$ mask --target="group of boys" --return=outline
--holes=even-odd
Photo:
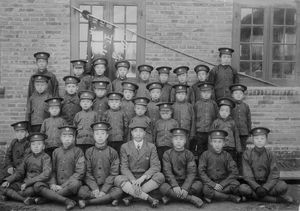
[[[239,83],[237,71],[230,66],[233,49],[227,48],[219,48],[221,64],[211,70],[205,65],[198,65],[194,68],[199,81],[192,86],[187,85],[189,67],[185,66],[176,67],[173,71],[177,76],[179,82],[173,86],[168,83],[169,75],[172,68],[167,66],[158,67],[158,81],[150,81],[151,72],[155,69],[149,65],[138,65],[138,81],[126,77],[131,65],[126,59],[115,63],[117,79],[112,82],[104,75],[107,67],[107,59],[99,57],[93,58],[93,71],[91,75],[85,73],[86,60],[71,60],[73,74],[62,78],[65,82],[65,93],[61,99],[58,95],[58,83],[55,75],[47,70],[48,59],[50,54],[44,51],[34,54],[39,72],[30,78],[27,105],[26,120],[12,124],[17,137],[11,143],[6,154],[5,176],[1,185],[2,199],[8,198],[30,204],[39,204],[53,201],[65,204],[67,209],[71,209],[76,205],[74,195],[80,208],[90,205],[110,203],[116,207],[121,201],[127,206],[136,198],[148,201],[152,207],[158,207],[159,201],[152,194],[157,188],[162,196],[161,200],[165,205],[172,199],[186,201],[200,208],[203,204],[202,198],[209,204],[212,200],[228,200],[236,203],[250,199],[272,202],[294,202],[287,194],[287,184],[280,180],[275,156],[265,147],[270,130],[263,127],[251,128],[251,116],[249,106],[242,101],[247,87]],[[246,150],[247,139],[251,133],[253,137],[254,148]]]

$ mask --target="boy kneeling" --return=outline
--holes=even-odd
[[[164,196],[163,196],[162,200],[164,204],[167,204],[171,198],[177,200],[181,200],[189,202],[193,204],[197,207],[202,207],[203,203],[201,199],[197,197],[201,192],[202,188],[202,184],[200,181],[196,181],[195,178],[197,173],[197,169],[193,153],[185,148],[186,141],[188,134],[188,130],[181,128],[175,128],[171,130],[172,135],[172,140],[173,148],[166,151],[163,156],[163,171],[167,182],[161,185],[160,190]]]

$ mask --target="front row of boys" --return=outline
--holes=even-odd
[[[228,133],[223,130],[210,130],[209,141],[211,147],[201,155],[198,168],[200,180],[196,179],[197,169],[193,154],[185,148],[188,131],[182,128],[175,128],[171,129],[172,137],[172,148],[167,150],[163,155],[163,175],[161,171],[161,164],[159,160],[155,145],[144,140],[147,124],[130,124],[132,139],[120,147],[120,161],[117,151],[106,144],[109,136],[110,124],[102,121],[94,123],[90,126],[93,131],[94,146],[87,149],[85,156],[80,148],[75,146],[76,130],[74,126],[60,126],[60,138],[62,145],[54,150],[52,158],[44,152],[46,135],[37,131],[29,135],[30,147],[31,152],[24,153],[23,162],[17,166],[15,171],[7,171],[10,175],[5,178],[1,186],[1,191],[5,197],[28,204],[39,204],[52,201],[64,204],[68,210],[75,206],[76,202],[69,197],[77,194],[79,207],[83,208],[88,205],[110,203],[116,207],[121,199],[127,207],[135,197],[149,202],[152,207],[158,207],[159,200],[152,197],[151,192],[158,188],[163,196],[161,201],[165,204],[169,203],[171,199],[186,201],[198,207],[203,205],[201,197],[208,203],[212,200],[229,200],[237,203],[246,198],[271,202],[293,202],[292,198],[286,194],[287,190],[287,184],[279,179],[279,173],[274,155],[265,147],[269,129],[261,127],[251,129],[255,148],[246,150],[243,156],[243,177],[246,183],[241,185],[237,179],[238,171],[236,164],[229,153],[223,150]],[[26,135],[27,129],[27,122],[21,122],[12,125],[17,133],[23,130],[23,137],[19,136],[15,144],[21,144]],[[122,200],[124,191],[127,195]],[[12,154],[13,162],[16,155]]]

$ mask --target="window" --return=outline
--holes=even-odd
[[[237,66],[242,73],[269,81],[279,85],[290,86],[299,86],[300,64],[299,58],[300,54],[299,46],[300,30],[300,21],[297,25],[297,18],[300,18],[300,15],[298,15],[300,6],[294,3],[290,0],[286,0],[291,4],[277,5],[273,3],[260,3],[255,1],[251,3],[242,0],[235,2],[234,7],[233,34],[233,47],[238,50],[234,58],[234,65]]]
[[[144,1],[135,0],[133,1],[95,1],[73,0],[72,5],[82,10],[86,10],[95,16],[110,22],[122,28],[116,27],[114,33],[112,44],[114,47],[114,52],[113,56],[119,59],[127,59],[131,64],[131,68],[128,76],[131,77],[135,76],[137,64],[141,64],[144,63],[145,45],[145,41],[129,31],[144,35],[145,33],[145,18],[143,15]],[[105,35],[102,31],[92,30],[90,34],[88,32],[88,21],[81,16],[78,12],[73,11],[71,17],[72,21],[71,28],[71,58],[87,58],[88,38],[89,34],[91,37],[91,51],[95,54],[101,54],[103,50],[104,40],[106,39]]]

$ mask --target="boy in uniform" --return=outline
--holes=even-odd
[[[160,102],[161,93],[162,89],[162,84],[159,82],[150,82],[152,83],[148,83],[146,87],[149,91],[150,95],[150,101],[147,105],[147,114],[150,118],[153,125],[154,125],[159,118],[160,118],[159,109],[156,105]]]
[[[93,103],[93,111],[97,112],[98,118],[99,120],[104,117],[103,116],[104,114],[109,108],[108,104],[107,91],[109,83],[110,82],[102,80],[96,79],[95,78],[92,82],[93,90],[96,96],[96,97]]]
[[[41,75],[43,75],[49,78],[47,89],[49,93],[53,96],[58,96],[58,82],[56,77],[54,73],[48,71],[47,68],[48,64],[48,60],[50,56],[50,54],[46,52],[38,52],[34,54],[34,56],[36,59],[36,64],[38,69],[36,73],[35,74],[31,76],[30,81],[29,79],[28,92],[27,99],[29,99],[35,91],[34,80],[35,82],[34,78],[36,74]]]
[[[28,122],[26,121],[19,121],[21,122],[16,122],[10,125],[12,126],[14,130],[15,137],[10,143],[5,154],[5,161],[3,174],[1,178],[4,178],[14,174],[19,165],[23,162],[24,157],[29,153],[30,153],[30,143],[28,139]]]
[[[95,95],[93,92],[89,91],[81,91],[83,92],[79,92],[80,104],[82,111],[79,112],[75,115],[74,120],[74,126],[77,127],[77,132],[76,145],[85,153],[86,149],[93,146],[94,144],[93,136],[93,132],[91,128],[90,127],[91,124],[97,121],[97,114],[96,112],[92,110],[93,100],[95,99]]]
[[[67,125],[65,126],[59,127],[60,133],[60,139],[62,143],[62,146],[54,150],[52,157],[52,176],[49,182],[51,190],[62,196],[68,196],[77,195],[78,190],[82,184],[81,180],[82,180],[85,174],[85,160],[84,155],[81,149],[75,146],[76,132],[76,127]]]
[[[155,145],[144,140],[145,134],[146,124],[134,124],[129,125],[132,135],[132,140],[122,145],[120,153],[121,163],[121,175],[117,176],[115,180],[115,184],[120,187],[121,187],[124,192],[130,195],[130,196],[123,199],[123,202],[128,206],[132,200],[132,197],[138,198],[149,202],[152,207],[157,207],[160,202],[156,199],[152,198],[148,193],[158,188],[164,181],[164,175],[160,172],[161,166],[157,153]]]
[[[280,174],[279,170],[277,166],[276,156],[268,149],[264,146],[267,144],[268,135],[270,131],[268,128],[262,127],[256,127],[251,130],[250,133],[253,137],[254,148],[246,150],[243,155],[243,177],[247,184],[241,184],[240,191],[243,196],[257,200],[268,202],[291,203],[295,200],[291,197],[286,194],[288,188],[287,184],[284,181],[280,180]]]
[[[167,181],[160,186],[160,190],[164,196],[163,196],[162,200],[165,205],[172,199],[177,200],[181,200],[189,202],[199,208],[203,205],[203,201],[197,197],[201,192],[202,188],[202,183],[196,180],[197,171],[197,167],[195,161],[193,153],[185,148],[186,140],[187,142],[188,131],[183,128],[174,128],[171,130],[172,136],[172,143],[173,147],[165,152],[163,156],[163,172]]]
[[[110,79],[104,75],[107,68],[108,62],[106,58],[98,57],[97,57],[93,59],[93,63],[92,64],[94,72],[94,76],[92,78],[91,76],[90,85],[91,90],[92,88],[92,84],[91,84],[94,79],[100,80],[103,81],[107,81],[109,82],[107,90],[110,92],[112,91],[112,84]]]
[[[209,72],[209,76],[208,81],[212,82],[214,84],[215,94],[215,99],[217,100],[222,97],[230,97],[230,92],[229,88],[231,84],[239,83],[239,78],[237,70],[236,70],[231,66],[232,54],[234,50],[230,48],[219,48],[219,56],[221,61],[220,65],[216,66]]]
[[[178,123],[180,128],[184,128],[185,129],[189,132],[187,140],[186,147],[188,150],[190,147],[190,141],[192,141],[195,134],[195,122],[193,106],[187,100],[187,95],[189,87],[186,85],[182,85],[178,84],[173,86],[173,90],[175,90],[175,94],[176,100],[174,104],[173,105],[174,113],[173,117]]]
[[[78,83],[78,91],[88,90],[90,85],[89,83],[91,80],[91,76],[85,73],[85,67],[87,63],[87,61],[79,59],[75,60],[71,60],[72,67],[72,71],[75,77],[79,78],[81,80]]]
[[[211,99],[212,94],[213,90],[213,83],[204,82],[199,84],[199,93],[200,97],[198,101],[196,102],[194,106],[195,116],[195,125],[196,135],[194,141],[193,146],[191,149],[200,157],[201,154],[208,149],[208,133],[214,120],[217,118],[218,112],[218,107],[215,101]]]
[[[159,80],[162,85],[162,88],[160,100],[162,102],[170,102],[170,94],[172,89],[172,85],[168,83],[170,71],[172,70],[172,68],[168,66],[161,66],[156,68],[156,71],[157,69],[159,75],[158,76]]]
[[[41,128],[41,126],[44,120],[49,117],[49,113],[47,111],[47,106],[45,102],[45,100],[52,97],[52,95],[47,91],[49,76],[45,75],[39,75],[37,74],[32,76],[35,90],[28,100],[27,103],[25,121],[29,121],[30,127],[30,131],[33,132],[39,132]]]
[[[124,81],[122,82],[123,92],[122,90],[123,96],[121,108],[126,112],[127,116],[130,123],[131,120],[135,115],[134,107],[133,98],[135,95],[137,88],[138,90],[138,85],[134,83],[128,81]]]
[[[187,81],[188,77],[188,75],[189,67],[185,66],[180,66],[176,68],[173,71],[177,76],[179,82],[178,85],[188,85]],[[195,101],[194,91],[193,91],[192,87],[187,87],[187,102],[191,103],[193,105]],[[171,95],[170,93],[171,98],[171,102],[175,102],[176,100],[176,92],[174,87],[174,85],[172,90],[171,91]]]
[[[198,169],[201,180],[203,183],[203,190],[204,198],[207,202],[211,202],[212,199],[224,201],[231,201],[237,203],[241,201],[241,197],[238,196],[239,192],[239,182],[236,180],[238,175],[238,170],[235,162],[232,158],[230,154],[223,150],[225,143],[225,137],[229,134],[223,130],[212,130],[209,132],[210,138],[210,143],[211,147],[201,155]]]
[[[108,122],[111,126],[112,127],[110,131],[109,132],[110,135],[108,139],[108,145],[115,149],[119,154],[121,146],[124,142],[125,142],[128,134],[128,125],[129,123],[128,118],[126,114],[121,108],[121,100],[124,96],[120,93],[116,92],[112,92],[107,95],[109,108],[104,114],[103,117],[103,121],[104,121]]]
[[[26,205],[33,204],[37,202],[33,197],[36,193],[36,189],[42,186],[47,186],[46,182],[50,179],[52,170],[51,163],[51,159],[49,155],[44,152],[44,142],[47,137],[45,134],[39,132],[35,132],[28,136],[30,143],[31,152],[26,156],[23,161],[18,167],[15,173],[4,179],[1,187],[3,192],[5,196],[16,201],[24,202]]]
[[[119,175],[119,163],[120,165],[119,157],[117,151],[108,145],[107,139],[109,135],[108,131],[109,131],[111,127],[109,123],[100,121],[93,124],[91,126],[94,132],[95,145],[86,151],[86,158],[87,168],[86,175],[84,180],[86,185],[81,187],[79,191],[79,195],[80,199],[78,203],[80,208],[84,208],[88,205],[93,205],[106,204],[111,202],[113,206],[118,205],[118,201],[122,195],[123,191],[119,188],[114,186],[114,180],[117,175]]]
[[[208,74],[210,70],[208,66],[200,64],[200,65],[195,66],[194,70],[196,73],[198,80],[195,84],[192,85],[192,88],[194,92],[195,100],[195,104],[201,97],[199,87],[202,83],[207,82],[208,76]]]
[[[64,94],[62,103],[61,108],[61,114],[64,119],[65,119],[68,125],[72,125],[73,123],[74,118],[77,113],[81,111],[80,102],[78,94],[78,85],[80,81],[80,79],[74,76],[66,76],[62,79],[65,81],[65,94]]]
[[[138,82],[137,84],[139,88],[138,89],[136,95],[136,97],[145,97],[150,99],[150,95],[149,91],[146,87],[146,86],[149,82],[150,77],[151,75],[151,71],[154,69],[153,66],[144,64],[145,65],[139,65],[138,68],[138,73],[139,71],[138,78]]]
[[[115,63],[116,73],[117,78],[112,82],[112,87],[114,92],[118,92],[121,93],[123,92],[123,88],[122,83],[127,80],[127,73],[128,73],[130,68],[130,64],[129,61],[125,60],[120,60]]]
[[[47,135],[47,139],[45,141],[45,151],[51,158],[53,150],[55,149],[61,145],[60,135],[59,131],[59,127],[66,125],[68,123],[58,114],[60,114],[62,98],[48,98],[48,99],[44,101],[48,104],[48,110],[50,114],[50,117],[44,120],[41,129],[40,133],[41,132]]]
[[[172,147],[172,135],[170,131],[171,130],[178,127],[179,126],[178,122],[174,119],[172,117],[173,108],[172,107],[172,103],[167,102],[157,103],[157,107],[159,107],[159,111],[160,117],[154,125],[154,133],[153,131],[154,137],[154,142],[157,148],[158,158],[159,156],[160,161],[162,161],[163,156],[164,152]]]

